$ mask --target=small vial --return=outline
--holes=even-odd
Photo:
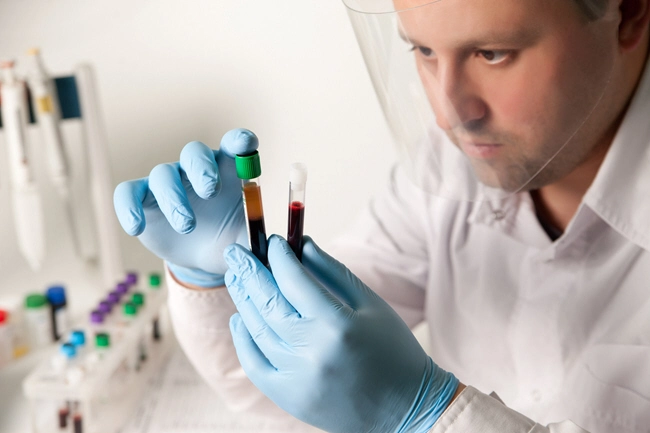
[[[107,296],[106,300],[114,305],[119,304],[121,298],[122,294],[116,291],[111,291]]]
[[[142,335],[138,337],[138,354],[139,364],[144,363],[147,359],[147,348]],[[143,293],[139,292],[136,292],[132,294],[131,302],[139,309],[143,308],[145,304],[145,297]]]
[[[69,342],[74,345],[79,356],[83,357],[86,352],[86,336],[83,330],[78,329],[72,331],[70,335]]]
[[[0,367],[4,366],[12,360],[13,356],[13,338],[9,323],[9,313],[4,310],[0,310]]]
[[[129,271],[126,276],[125,281],[125,283],[130,287],[137,287],[138,279],[138,273],[134,271]]]
[[[305,203],[305,189],[307,177],[307,169],[305,165],[300,163],[293,163],[290,168],[289,201],[288,227],[287,240],[297,258],[301,261],[302,255],[304,219]]]
[[[73,433],[83,433],[83,419],[81,411],[79,402],[74,402],[72,406]]]
[[[70,403],[67,401],[63,401],[62,405],[61,406],[58,411],[58,422],[59,428],[60,430],[64,430],[67,428],[69,415],[70,415]]]
[[[106,332],[98,332],[95,336],[95,350],[86,356],[85,364],[88,370],[93,370],[98,363],[106,356],[107,352],[110,348],[110,334]]]
[[[91,327],[95,334],[104,330],[105,314],[98,310],[93,310],[89,316],[89,320]]]
[[[64,376],[66,383],[73,385],[78,383],[84,378],[84,369],[79,364],[79,360],[77,348],[71,343],[63,343],[60,348],[60,352],[63,361],[62,365],[64,368]]]
[[[53,339],[54,341],[58,341],[68,329],[68,316],[67,301],[65,289],[63,286],[50,286],[46,292],[46,297],[50,306],[51,323]]]
[[[157,273],[151,273],[149,276],[149,284],[150,292],[154,294],[154,296],[158,296],[160,292],[161,284],[161,276]],[[158,341],[161,339],[160,324],[160,319],[157,314],[152,321],[152,338],[154,341]]]
[[[106,300],[102,300],[98,305],[97,310],[102,312],[102,313],[106,315],[110,314],[112,310],[114,305],[112,302]]]
[[[116,285],[115,292],[116,292],[121,295],[125,295],[129,290],[131,286],[129,283],[125,282],[123,283],[119,283]]]
[[[30,349],[34,350],[44,346],[52,342],[52,328],[49,309],[47,303],[46,297],[41,294],[30,294],[25,299],[25,320],[28,332]]]
[[[262,264],[268,267],[267,249],[267,238],[264,220],[260,183],[261,167],[259,154],[256,150],[254,153],[247,155],[236,155],[235,159],[237,175],[242,181],[243,200],[246,218],[248,223],[247,228],[249,239],[251,252],[259,259]]]

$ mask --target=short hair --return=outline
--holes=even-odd
[[[603,17],[607,9],[608,4],[610,0],[574,0],[578,7],[588,20],[593,21],[597,20]]]

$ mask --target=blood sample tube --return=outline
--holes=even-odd
[[[266,266],[268,266],[267,249],[267,237],[265,227],[260,184],[259,177],[261,174],[261,167],[259,154],[256,150],[254,153],[247,155],[236,155],[235,159],[237,175],[242,181],[242,187],[244,207],[247,220],[247,227],[251,252]]]
[[[83,420],[82,413],[80,409],[80,402],[73,402],[72,407],[73,433],[83,433]]]
[[[305,190],[307,175],[307,169],[305,165],[300,163],[293,163],[290,168],[289,199],[288,227],[287,240],[298,260],[301,260],[302,256],[303,237],[305,202]]]
[[[68,401],[64,401],[58,411],[58,419],[59,429],[62,430],[66,430],[67,428],[68,422],[68,418],[70,414],[70,404]]]

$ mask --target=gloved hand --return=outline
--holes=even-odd
[[[118,185],[114,193],[114,206],[121,225],[128,234],[138,237],[145,247],[164,260],[176,278],[183,282],[205,287],[223,286],[223,277],[227,268],[223,258],[223,251],[226,246],[235,242],[247,245],[246,223],[242,200],[241,183],[236,174],[234,154],[246,154],[258,149],[258,139],[250,130],[236,129],[226,133],[221,140],[220,149],[216,151],[199,142],[190,142],[181,151],[180,162],[157,165],[150,173],[149,177],[125,182]]]
[[[269,260],[272,272],[263,266],[250,252],[238,245],[231,245],[223,252],[229,267],[225,277],[225,282],[238,310],[229,323],[240,363],[251,381],[282,409],[303,421],[330,432],[425,432],[429,430],[450,402],[458,386],[458,379],[436,366],[395,311],[345,267],[318,248],[312,240],[306,237],[301,265],[283,238],[273,235],[269,243]]]

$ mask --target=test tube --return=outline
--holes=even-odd
[[[290,168],[289,197],[288,229],[287,240],[298,260],[301,260],[302,256],[303,237],[305,202],[305,189],[307,177],[307,169],[305,165],[300,163],[293,163]]]
[[[242,181],[242,188],[245,213],[248,222],[247,227],[251,252],[260,260],[263,265],[268,266],[267,249],[267,237],[265,227],[260,184],[259,178],[261,174],[261,167],[259,154],[256,150],[254,153],[247,155],[236,155],[235,159],[237,175]]]
[[[161,286],[161,279],[159,273],[151,273],[149,276],[149,285],[150,291],[155,296],[159,295],[160,290]],[[152,325],[152,338],[154,341],[158,341],[161,339],[160,324],[160,319],[158,315],[156,315],[153,320]]]
[[[73,424],[73,433],[83,433],[83,418],[82,413],[80,409],[80,402],[73,402],[72,406],[73,408],[72,414]]]
[[[114,291],[115,291],[121,295],[123,295],[127,293],[128,292],[130,288],[130,284],[128,283],[118,283],[116,286]]]
[[[124,282],[130,287],[135,286],[137,286],[138,280],[138,273],[133,271],[128,271]]]

